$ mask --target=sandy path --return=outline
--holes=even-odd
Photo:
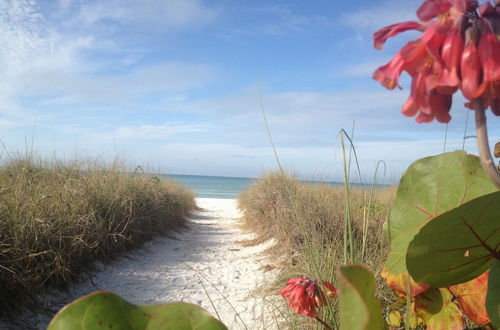
[[[94,285],[89,281],[76,285],[67,293],[50,296],[45,300],[52,305],[62,305],[81,295],[100,289],[111,290],[135,304],[151,304],[165,302],[182,301],[197,304],[208,310],[215,315],[214,309],[204,289],[205,287],[217,310],[222,321],[231,329],[269,329],[275,327],[262,298],[251,291],[275,279],[276,271],[263,272],[262,267],[267,264],[265,257],[261,252],[270,246],[270,242],[252,247],[243,247],[237,242],[251,238],[251,234],[245,234],[237,226],[235,219],[241,215],[236,206],[236,200],[197,198],[197,204],[202,210],[192,216],[190,228],[175,235],[175,238],[159,238],[147,244],[145,248],[129,254],[127,258],[122,258],[111,264],[103,267],[93,278]],[[40,328],[44,328],[50,319],[47,315],[28,317],[36,321]],[[227,301],[238,311],[241,321]],[[217,288],[225,297],[221,296],[213,286]]]

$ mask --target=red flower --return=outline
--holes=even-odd
[[[449,11],[452,5],[451,1],[445,0],[428,0],[423,3],[420,7],[417,12],[417,16],[423,21],[428,21],[434,18],[439,15],[445,14]]]
[[[388,89],[392,90],[396,87],[401,88],[399,85],[399,77],[403,69],[405,62],[402,57],[399,51],[395,56],[392,61],[381,67],[376,70],[373,75],[373,78],[378,81]]]
[[[429,122],[435,119],[441,122],[447,122],[452,118],[449,114],[452,102],[452,96],[459,88],[465,97],[471,101],[478,98],[482,98],[486,106],[490,108],[495,115],[500,115],[500,0],[493,6],[489,1],[479,6],[476,0],[426,0],[417,11],[417,15],[421,22],[412,21],[390,25],[374,33],[374,47],[380,50],[388,38],[407,30],[418,30],[424,32],[420,38],[405,45],[390,62],[375,71],[373,78],[389,89],[400,88],[399,79],[402,72],[407,72],[412,79],[411,93],[402,110],[403,115],[416,116],[417,122]],[[471,107],[472,101],[465,105]]]
[[[305,276],[297,278],[290,278],[286,287],[280,290],[280,294],[285,298],[289,300],[289,305],[296,313],[308,316],[313,318],[317,317],[317,313],[316,309],[327,304],[327,297],[333,298],[337,295],[337,291],[331,283],[312,279]]]
[[[471,100],[477,97],[481,76],[481,69],[479,55],[477,47],[477,43],[480,32],[476,27],[469,27],[466,32],[466,45],[463,52],[461,61],[462,81],[461,90],[465,97]]]
[[[452,94],[457,90],[460,85],[460,70],[462,53],[464,48],[464,41],[461,34],[461,25],[459,22],[453,29],[443,42],[441,53],[443,67],[438,79],[438,85],[440,89],[448,89],[448,93]]]
[[[385,42],[388,38],[398,34],[401,32],[409,30],[416,30],[425,31],[425,25],[419,22],[411,21],[402,23],[394,24],[381,29],[374,34],[374,47],[379,50],[381,50]]]

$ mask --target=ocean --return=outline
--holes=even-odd
[[[234,199],[239,197],[239,194],[249,187],[256,179],[251,178],[239,177],[202,176],[197,175],[160,174],[160,176],[176,181],[186,186],[195,191],[198,197],[207,198],[211,198]],[[301,182],[313,184],[325,183],[335,187],[342,187],[344,184],[337,182],[323,182],[303,180]],[[380,184],[376,184],[375,187],[380,188],[388,187],[390,185]],[[351,184],[356,187],[362,187],[361,185],[355,183]],[[370,189],[370,184],[363,186]]]
[[[233,199],[238,198],[239,194],[256,180],[251,178],[235,177],[205,176],[193,175],[188,175],[168,174],[162,176],[180,183],[190,188],[196,192],[197,197],[208,198],[212,198]]]

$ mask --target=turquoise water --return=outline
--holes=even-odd
[[[197,175],[162,174],[161,176],[174,180],[190,188],[196,192],[197,197],[210,198],[216,198],[231,199],[238,198],[240,193],[253,183],[256,179],[240,177],[201,176]],[[342,183],[334,182],[321,182],[337,187],[342,185]],[[309,181],[303,180],[304,183],[316,184],[321,183],[316,181]],[[386,185],[375,184],[376,188],[386,187]],[[353,186],[360,187],[360,185],[354,183]],[[368,189],[371,185],[365,185]]]
[[[255,179],[250,178],[234,177],[204,176],[167,174],[169,175],[161,175],[167,178],[174,180],[190,188],[196,192],[197,197],[208,198],[212,198],[233,199],[238,197],[240,193],[248,187]]]

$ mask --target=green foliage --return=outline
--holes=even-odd
[[[390,217],[384,225],[387,237],[391,243],[391,250],[385,265],[391,273],[398,274],[406,271],[406,265],[405,258],[408,246],[420,229],[436,216],[455,208],[470,200],[497,190],[485,176],[478,157],[469,155],[462,151],[455,151],[421,159],[413,163],[402,177],[395,201],[391,208]]]
[[[500,192],[496,192],[476,198],[450,211],[441,214],[425,225],[410,243],[406,257],[408,270],[415,281],[423,282],[435,287],[442,287],[462,283],[477,277],[488,270],[491,261],[495,255],[500,255],[500,251],[496,251],[500,245]]]
[[[345,193],[342,188],[324,184],[317,184],[301,182],[290,176],[284,176],[278,173],[269,173],[258,180],[243,193],[238,201],[240,207],[244,212],[243,220],[245,227],[256,233],[258,242],[273,238],[279,242],[273,251],[279,256],[289,253],[305,255],[305,241],[309,240],[314,246],[314,252],[319,254],[317,260],[325,262],[325,271],[330,273],[338,263],[342,262],[343,232]],[[350,190],[350,200],[353,237],[360,241],[366,236],[367,256],[367,262],[373,270],[378,269],[383,261],[387,248],[387,242],[381,231],[383,222],[387,215],[390,202],[394,194],[392,188],[376,189],[369,210],[367,201],[368,195],[367,191],[353,187]],[[299,274],[309,274],[315,277],[321,277],[307,269],[298,269]],[[311,258],[296,258],[298,263],[309,263]],[[363,222],[365,214],[370,213],[370,218],[365,228]],[[355,254],[359,261],[361,256],[360,248]],[[331,280],[329,276],[323,280]],[[330,255],[338,252],[336,256]]]
[[[277,260],[283,260],[283,271],[278,278],[275,291],[282,287],[282,283],[288,278],[303,274],[337,284],[335,276],[335,267],[343,262],[343,226],[345,214],[345,192],[343,188],[324,184],[301,182],[290,176],[284,176],[278,173],[269,173],[258,180],[242,194],[238,201],[240,207],[244,212],[243,223],[246,228],[257,234],[257,239],[252,243],[274,238],[277,243],[270,252],[274,254]],[[394,197],[395,187],[375,188],[371,203],[369,203],[369,190],[350,186],[350,212],[354,240],[361,242],[365,239],[366,247],[363,264],[374,273],[381,269],[388,250],[387,242],[382,231],[382,224],[388,214],[390,204]],[[287,327],[301,329],[308,328],[310,321],[300,315],[289,313],[286,318]],[[338,322],[336,307],[331,306],[320,310],[320,317],[329,324],[335,327]],[[376,295],[390,298],[391,292],[379,279],[376,284]],[[362,244],[357,244],[354,253],[356,262],[362,262]],[[312,252],[318,262],[316,267],[309,256]],[[310,249],[307,248],[306,240],[310,241]]]
[[[153,330],[157,329],[186,330],[194,329],[205,330],[223,330],[227,329],[221,322],[214,318],[205,310],[195,305],[183,303],[173,303],[156,305],[138,306],[132,304],[112,292],[104,291],[98,291],[80,298],[69,304],[59,311],[48,326],[48,330],[85,329],[114,329]]]
[[[374,298],[375,288],[375,280],[370,271],[363,267],[358,265],[342,265],[337,268],[337,276],[339,281],[340,289],[339,301],[340,321],[341,329],[352,330],[361,329],[372,330],[387,329],[381,314],[380,303]]]
[[[488,287],[488,291],[486,299],[486,305],[487,311],[492,323],[495,327],[500,328],[500,260],[494,260],[491,267],[489,280]]]
[[[461,311],[456,304],[452,301],[453,297],[449,291],[445,289],[432,289],[415,297],[415,312],[425,323],[428,329],[440,329],[444,330],[451,329],[463,329],[463,319]]]

